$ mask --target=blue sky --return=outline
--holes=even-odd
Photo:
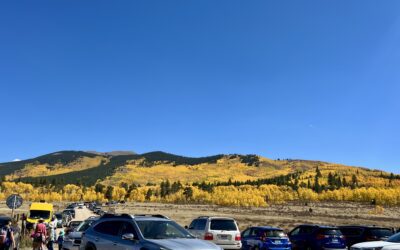
[[[156,150],[191,156],[202,156],[223,153],[253,153],[272,158],[290,158],[315,159],[387,170],[399,173],[400,139],[400,1],[341,0],[331,1],[210,1],[148,1],[49,1],[2,1],[0,7],[0,162],[17,158],[24,159],[59,150],[133,150],[139,153]]]

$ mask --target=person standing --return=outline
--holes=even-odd
[[[45,248],[45,244],[47,236],[47,231],[45,223],[44,225],[44,221],[41,217],[41,220],[40,218],[37,225],[36,225],[34,233],[32,234],[33,240],[33,250],[44,250]]]
[[[50,233],[49,231],[49,233],[47,246],[48,250],[54,250],[53,245],[56,239],[56,233],[57,221],[55,217],[54,216],[49,224]]]
[[[57,239],[58,247],[59,250],[61,250],[63,245],[64,237],[64,232],[62,229],[59,233],[59,235]]]
[[[13,231],[11,227],[12,222],[13,221],[9,220],[5,223],[7,224],[1,229],[0,236],[0,250],[11,250],[15,248],[16,247],[14,235]]]

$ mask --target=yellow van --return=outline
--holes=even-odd
[[[49,223],[54,214],[53,209],[53,204],[47,203],[32,203],[29,210],[29,214],[27,218],[27,228],[32,228],[34,224],[36,224],[37,223],[39,219],[43,219],[45,223]]]

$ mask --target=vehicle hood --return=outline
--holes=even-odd
[[[383,248],[381,249],[383,250],[400,250],[400,243],[394,243],[395,244],[387,246]]]
[[[373,241],[369,242],[365,242],[356,244],[351,247],[362,248],[369,248],[382,247],[392,245],[398,244],[398,243],[383,241]]]
[[[148,241],[163,247],[173,250],[220,250],[221,248],[210,242],[205,241],[197,239],[162,239],[158,240],[148,240]]]

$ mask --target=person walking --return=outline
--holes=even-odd
[[[54,215],[50,223],[49,224],[49,233],[47,246],[48,250],[54,250],[53,245],[56,239],[56,235],[57,221]]]
[[[58,247],[59,250],[64,249],[62,248],[63,246],[64,236],[64,232],[62,229],[59,233],[59,235],[57,239]]]
[[[11,219],[6,222],[6,225],[1,229],[0,236],[0,250],[11,250],[16,248],[16,245],[13,231],[11,227],[12,223]]]
[[[45,250],[45,244],[47,236],[47,231],[45,223],[44,225],[44,220],[41,218],[40,218],[37,225],[36,225],[34,233],[32,234],[33,240],[33,250]]]

